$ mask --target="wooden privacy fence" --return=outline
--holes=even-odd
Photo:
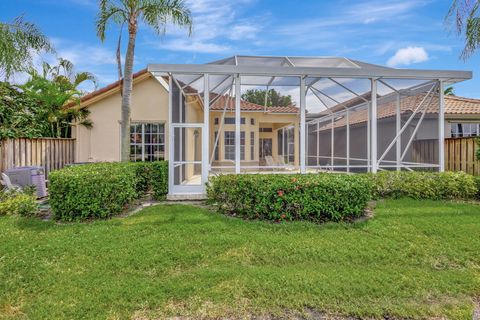
[[[449,138],[445,139],[445,170],[450,171],[462,171],[474,175],[480,175],[480,162],[476,158],[477,145],[475,137],[466,137],[462,138]],[[427,163],[438,163],[438,144],[437,140],[417,140],[412,143],[412,157],[414,162]]]
[[[38,138],[34,139],[19,138],[15,139],[10,139],[0,140],[0,173],[8,169],[21,166],[42,166],[45,170],[45,175],[54,170],[62,168],[66,165],[75,161],[75,139],[53,138]]]
[[[480,161],[476,160],[476,155],[477,145],[475,137],[469,137],[467,138],[451,138],[445,139],[445,169],[451,171],[463,171],[475,175],[480,175]]]

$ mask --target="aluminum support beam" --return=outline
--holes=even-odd
[[[240,76],[236,74],[235,79],[235,172],[236,174],[240,173],[240,162],[241,160],[240,153],[241,147],[240,149],[241,127],[241,89]]]
[[[222,115],[219,121],[219,125],[218,132],[217,136],[214,142],[214,146],[213,146],[211,155],[210,160],[210,166],[214,160],[214,157],[215,149],[218,148],[218,144],[220,139],[220,136],[223,131],[223,128],[225,116],[228,104],[232,99],[233,88],[234,82],[234,78],[232,78],[232,79],[229,91],[228,96],[225,97],[225,101],[223,110]],[[213,101],[209,103],[213,104]]]
[[[300,172],[305,174],[306,170],[306,132],[305,128],[306,116],[306,89],[305,78],[301,76],[300,81]]]
[[[428,92],[407,120],[406,122],[401,129],[400,132],[398,132],[393,140],[386,149],[382,155],[378,160],[378,164],[382,163],[381,162],[399,138],[405,129],[407,128],[414,117],[423,105],[426,100],[428,97],[432,92],[436,86],[437,85],[432,85],[431,89]]]
[[[316,165],[319,166],[320,147],[320,142],[319,137],[320,139],[319,128],[319,122],[317,122],[316,125]]]
[[[371,81],[371,138],[371,159],[372,163],[371,172],[376,173],[378,169],[377,156],[377,148],[378,144],[377,133],[377,80],[372,78]]]
[[[367,99],[361,95],[360,95],[354,91],[337,81],[331,78],[327,78],[350,93],[354,95],[365,102],[368,102],[368,99]]]
[[[169,91],[168,89],[169,97],[169,106],[168,110],[169,116],[168,114],[169,119],[168,124],[168,137],[169,141],[168,160],[169,160],[168,171],[169,176],[168,181],[168,190],[169,194],[173,194],[174,176],[174,133],[172,119],[173,121],[173,77],[170,73],[169,78]]]
[[[396,102],[396,128],[395,133],[397,136],[401,129],[401,98],[400,93],[397,93]],[[396,157],[397,171],[400,171],[401,169],[401,135],[397,138],[396,145]]]
[[[345,117],[346,123],[346,158],[347,172],[350,172],[350,123],[349,118],[350,110],[347,109],[346,112],[346,119]]]
[[[371,170],[371,104],[369,101],[367,109],[367,164],[368,172],[372,171]]]
[[[330,166],[334,166],[334,132],[334,128],[335,120],[333,116],[332,115],[331,122],[331,143],[330,154],[331,152]]]
[[[445,123],[444,116],[445,110],[444,87],[444,82],[441,80],[439,80],[439,115],[438,119],[439,145],[438,149],[439,155],[438,153],[439,165],[439,171],[441,172],[445,171],[445,154],[444,150],[445,130]]]
[[[202,130],[202,174],[202,185],[204,186],[208,181],[208,177],[210,170],[210,164],[208,154],[209,156],[209,133],[210,129],[209,124],[210,99],[209,80],[209,75],[205,73],[204,78],[204,124]]]
[[[339,78],[343,77],[352,78],[367,78],[378,77],[400,79],[426,79],[430,80],[439,79],[448,81],[472,79],[472,72],[468,71],[423,70],[407,69],[379,68],[349,68],[327,67],[283,67],[261,66],[200,64],[151,64],[147,66],[149,72],[166,73],[166,72],[177,73],[200,74],[206,73],[213,74],[235,74],[248,75],[271,76],[293,76],[326,77]]]

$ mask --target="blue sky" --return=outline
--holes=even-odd
[[[167,26],[167,35],[162,37],[156,35],[145,26],[141,25],[137,41],[135,70],[143,69],[149,63],[202,63],[237,54],[256,55],[343,56],[372,63],[404,68],[472,70],[475,79],[456,85],[456,95],[480,98],[479,81],[476,76],[480,68],[480,52],[466,62],[458,59],[464,43],[444,25],[444,18],[451,0],[343,0],[335,1],[239,0],[235,1],[215,0],[187,0],[193,13],[195,25],[193,35],[189,38],[185,30]],[[116,80],[115,49],[119,30],[113,25],[104,44],[97,38],[94,24],[97,8],[97,0],[2,0],[0,4],[1,20],[8,21],[21,14],[28,20],[37,24],[52,40],[59,56],[71,60],[79,70],[92,72],[97,75],[101,86]]]

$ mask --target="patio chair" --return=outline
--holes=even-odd
[[[280,156],[278,159],[278,166],[282,167],[287,170],[289,171],[293,171],[296,170],[295,167],[289,164],[286,164],[283,156]]]
[[[6,189],[11,190],[21,191],[22,189],[20,186],[12,184],[10,178],[5,173],[1,173],[1,177],[2,177],[1,183]]]
[[[272,156],[265,156],[266,165],[269,167],[275,167],[276,165],[276,163],[274,161]],[[269,168],[269,170],[274,170],[273,168]]]
[[[267,166],[276,166],[275,162],[274,161],[272,156],[265,156],[265,159]]]

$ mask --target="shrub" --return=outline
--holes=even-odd
[[[390,198],[410,197],[416,199],[430,199],[434,200],[451,199],[470,199],[475,197],[478,189],[474,177],[463,172],[428,172],[384,171],[376,174],[369,174],[375,186],[374,193],[375,197],[382,198],[392,197]]]
[[[475,183],[477,188],[477,191],[475,197],[478,199],[480,199],[480,176],[474,176]]]
[[[168,186],[166,178],[168,167],[166,162],[154,162],[152,163],[104,163],[90,164],[66,168],[51,173],[49,177],[50,183],[49,191],[50,195],[50,203],[54,218],[67,221],[82,220],[96,218],[107,218],[121,212],[136,199],[152,189],[155,198],[160,199],[165,196]]]
[[[35,196],[31,193],[12,190],[0,190],[0,215],[12,215],[17,214],[23,216],[31,216],[35,215],[38,211],[38,207]]]
[[[281,174],[255,175],[241,174],[243,175],[223,175],[211,178],[207,190],[207,195],[209,202],[215,204],[222,213],[234,214],[244,218],[280,221],[284,220],[337,221],[361,216],[368,202],[371,198],[373,186],[371,180],[361,175],[328,174],[288,175]]]
[[[92,218],[106,218],[119,213],[140,194],[136,190],[138,179],[136,175],[136,167],[131,165],[119,163],[102,163],[100,164],[93,164],[71,167],[52,172],[49,176],[50,184],[49,190],[50,196],[50,204],[55,218],[68,221],[89,219]]]
[[[151,162],[150,164],[151,168],[150,173],[150,186],[153,196],[154,200],[164,200],[168,192],[168,162],[164,161],[160,161],[156,162]]]

